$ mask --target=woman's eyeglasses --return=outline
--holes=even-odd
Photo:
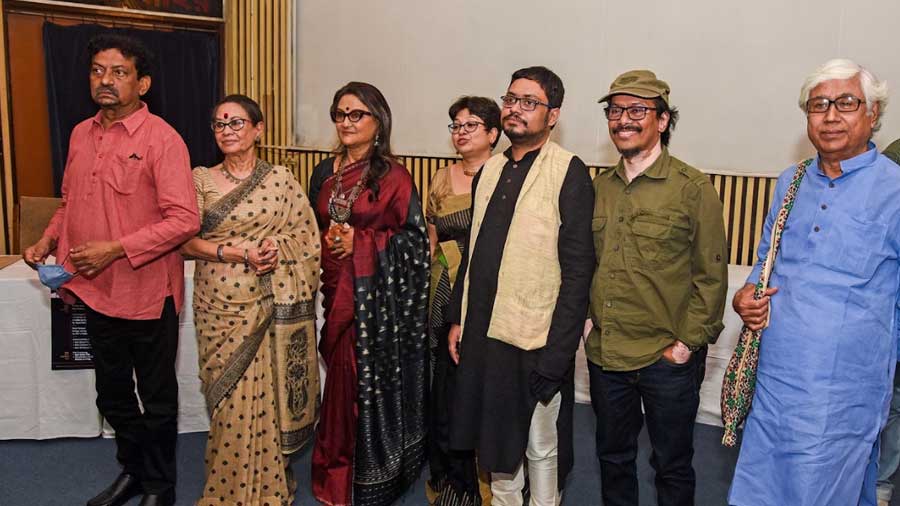
[[[451,134],[456,134],[464,132],[469,133],[475,132],[478,127],[486,124],[482,122],[472,121],[468,121],[464,123],[452,123],[448,125],[448,129]]]
[[[349,119],[351,123],[357,123],[365,116],[372,116],[371,112],[356,109],[346,112],[338,110],[333,110],[330,114],[331,118],[334,123],[343,123],[345,119]]]
[[[245,124],[248,123],[248,120],[241,118],[234,118],[227,122],[221,121],[212,121],[211,126],[212,130],[217,133],[223,132],[226,126],[235,132],[239,131],[244,128]]]

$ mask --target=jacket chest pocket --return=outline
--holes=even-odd
[[[144,171],[145,163],[143,159],[131,158],[120,155],[115,155],[114,159],[107,172],[107,181],[112,189],[121,194],[131,194],[136,191],[141,178]]]
[[[599,258],[603,251],[604,239],[607,223],[607,217],[602,216],[592,218],[591,227],[595,251],[598,258]]]
[[[657,267],[667,265],[673,262],[688,249],[690,242],[690,225],[687,216],[656,211],[652,212],[644,210],[636,214],[633,219],[631,229],[634,238],[635,250],[634,254],[641,263],[651,267]]]

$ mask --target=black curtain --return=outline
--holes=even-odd
[[[87,43],[97,33],[113,31],[139,39],[154,53],[156,62],[149,91],[143,98],[151,112],[163,118],[182,136],[189,150],[192,166],[214,164],[220,157],[208,124],[209,113],[218,98],[221,87],[219,35],[215,33],[183,31],[155,31],[126,28],[111,28],[90,24],[62,26],[45,21],[43,28],[43,39],[45,55],[54,183],[55,193],[59,196],[71,132],[76,124],[94,115],[98,109],[91,97],[89,85],[89,72],[90,60],[87,54]]]

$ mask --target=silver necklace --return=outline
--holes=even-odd
[[[369,160],[365,160],[352,163],[343,162],[336,172],[335,179],[328,203],[328,212],[332,220],[338,223],[346,223],[352,214],[352,207],[365,187],[368,179],[370,164]],[[345,170],[349,167],[352,169],[359,165],[364,165],[362,174],[356,183],[349,191],[344,191],[343,186],[343,177]]]
[[[254,165],[254,169],[246,176],[242,178],[237,177],[229,171],[224,162],[222,163],[221,170],[226,179],[233,183],[238,185],[242,183],[252,175],[255,168],[258,164],[258,160]]]

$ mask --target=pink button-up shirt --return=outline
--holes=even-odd
[[[187,148],[178,133],[161,118],[149,112],[145,103],[140,109],[106,129],[102,126],[100,113],[78,124],[72,132],[62,187],[62,202],[43,235],[58,240],[56,256],[58,262],[64,262],[70,249],[91,240],[119,240],[127,256],[114,261],[91,280],[78,275],[63,287],[62,296],[74,294],[95,311],[113,317],[142,320],[160,318],[166,296],[173,295],[176,308],[180,310],[184,298],[183,261],[177,248],[199,231],[199,216]],[[75,272],[70,259],[65,261],[67,271]]]

